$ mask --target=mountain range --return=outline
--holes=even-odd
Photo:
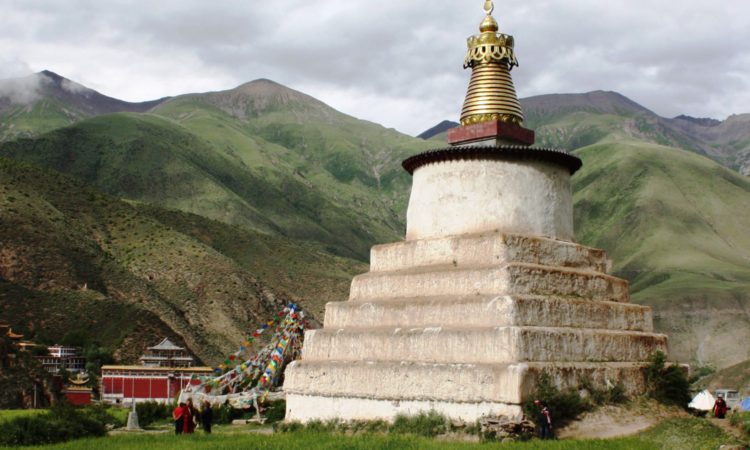
[[[744,175],[750,175],[750,114],[733,115],[723,121],[707,118],[698,118],[682,115],[670,119],[662,117],[616,92],[596,91],[582,94],[551,94],[520,99],[525,114],[526,126],[536,131],[538,145],[555,146],[570,149],[575,149],[596,143],[606,138],[631,138],[641,141],[689,150],[705,156]],[[446,141],[446,131],[459,123],[446,120],[419,135],[423,139]]]
[[[282,302],[298,301],[319,321],[326,302],[345,300],[352,275],[365,271],[370,245],[402,239],[410,179],[399,165],[403,158],[443,144],[447,122],[418,139],[345,115],[308,96],[268,80],[257,80],[227,91],[185,95],[137,104],[113,100],[47,71],[32,76],[52,81],[14,81],[16,86],[35,86],[31,93],[0,86],[0,177],[0,307],[6,320],[52,342],[71,329],[87,329],[129,361],[164,334],[185,344],[203,361],[213,363],[242,340],[244,331],[271,317]],[[528,125],[537,131],[537,144],[566,148],[583,159],[584,167],[573,179],[577,241],[608,250],[615,274],[630,279],[634,301],[654,306],[656,328],[669,334],[671,357],[698,365],[729,366],[750,359],[750,292],[750,180],[747,176],[750,147],[750,120],[747,115],[733,116],[723,122],[685,117],[665,119],[616,93],[598,91],[593,93],[538,96],[522,100]]]

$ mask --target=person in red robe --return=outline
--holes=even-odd
[[[727,412],[727,405],[722,395],[719,395],[714,404],[713,411],[715,417],[720,419],[724,419]]]
[[[189,398],[185,408],[184,419],[184,425],[183,432],[187,434],[192,434],[195,429],[195,423],[194,419],[196,415],[196,409],[193,403],[192,398]]]
[[[175,425],[175,435],[183,434],[182,433],[184,429],[184,415],[186,407],[185,403],[179,403],[179,405],[174,409],[172,414]]]

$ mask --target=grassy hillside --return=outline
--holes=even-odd
[[[358,250],[360,256],[366,259],[369,246],[374,242],[390,241],[402,236],[407,198],[402,194],[410,188],[410,179],[400,166],[400,162],[408,156],[435,146],[374,124],[345,115],[310,97],[267,80],[256,80],[229,91],[177,97],[155,108],[152,112],[170,118],[204,139],[230,161],[262,172],[266,181],[291,176],[294,182],[328,197],[331,203],[352,212],[358,217],[352,225],[368,231],[370,236],[356,236],[354,240],[369,239],[364,249]],[[304,207],[305,203],[297,202],[296,208]],[[291,211],[281,211],[281,215],[288,216]]]
[[[717,389],[731,388],[739,391],[743,399],[750,394],[750,360],[748,360],[720,370],[700,380],[697,387],[700,389],[709,389],[713,391]]]
[[[76,111],[71,111],[61,102],[53,98],[46,98],[31,104],[8,105],[4,111],[0,112],[0,142],[20,137],[28,137],[33,136],[66,126],[81,120],[86,117]]]
[[[583,94],[550,94],[523,99],[522,104],[526,117],[526,126],[537,131],[537,145],[556,146],[571,150],[609,139],[634,139],[642,142],[682,148],[708,157],[745,175],[750,175],[750,115],[746,114],[731,117],[723,122],[707,119],[696,119],[684,116],[672,119],[663,118],[616,92],[595,91]]]
[[[0,157],[0,309],[5,319],[35,333],[47,333],[45,340],[58,340],[68,331],[87,330],[105,345],[120,349],[124,360],[131,360],[162,335],[176,336],[204,361],[213,362],[237,345],[247,330],[268,319],[280,306],[292,299],[310,304],[313,312],[318,312],[323,301],[345,297],[345,284],[362,265],[328,255],[312,244],[302,244],[279,237],[267,237],[249,229],[231,228],[224,224],[178,212],[128,203],[102,194],[74,179]],[[300,267],[318,264],[317,270],[305,270],[305,276],[299,276]],[[259,274],[268,284],[263,283],[252,272],[258,265],[263,267]],[[286,291],[294,291],[295,296],[286,296]]]
[[[750,180],[707,159],[686,151],[633,141],[591,145],[575,151],[584,161],[583,169],[573,178],[577,237],[580,242],[607,250],[614,263],[614,273],[630,280],[634,301],[654,306],[656,328],[669,334],[672,356],[701,363],[711,361],[721,366],[732,364],[750,358],[750,348],[743,344],[750,339],[750,203]]]
[[[698,119],[686,116],[680,116],[671,119],[661,117],[649,110],[616,92],[595,91],[581,94],[550,94],[520,99],[525,116],[525,126],[536,131],[537,145],[564,148],[570,150],[613,139],[633,139],[642,142],[682,148],[708,157],[745,175],[750,175],[750,114],[733,115],[723,122],[711,119]],[[438,132],[446,121],[419,135],[426,139],[445,142],[448,134]]]
[[[402,234],[409,178],[398,165],[405,156],[431,145],[373,124],[348,117],[304,95],[265,81],[258,81],[229,92],[180,97],[162,105],[154,111],[167,118],[151,115],[121,114],[97,117],[34,139],[22,139],[0,145],[0,154],[70,174],[112,195],[195,213],[230,224],[244,225],[259,230],[324,244],[332,253],[366,260],[372,243],[397,240]]]

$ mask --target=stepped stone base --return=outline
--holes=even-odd
[[[472,422],[485,414],[520,419],[522,403],[531,396],[540,373],[548,373],[559,387],[577,387],[584,378],[598,388],[620,384],[629,395],[643,392],[645,360],[657,350],[666,351],[666,336],[653,333],[651,308],[629,304],[628,282],[605,274],[607,264],[605,252],[563,241],[534,236],[504,234],[495,232],[409,241],[372,248],[370,272],[353,279],[349,302],[328,303],[323,329],[307,331],[302,358],[286,369],[287,420],[341,419],[345,420],[392,419],[398,414],[413,414],[432,409],[451,417]]]
[[[468,403],[437,401],[411,400],[383,400],[310,395],[288,394],[286,398],[286,420],[305,422],[316,420],[342,419],[347,421],[364,420],[391,420],[398,415],[412,416],[424,412],[433,410],[447,417],[460,418],[468,422],[473,422],[484,416],[500,416],[516,419],[520,419],[523,415],[522,409],[519,405],[498,403]]]

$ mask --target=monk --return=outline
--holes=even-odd
[[[720,419],[724,419],[727,412],[727,405],[721,393],[716,400],[713,408],[713,412],[715,417]]]
[[[186,403],[179,403],[179,405],[174,409],[172,414],[175,425],[175,435],[183,434],[182,433],[184,429],[184,416],[186,407]]]
[[[193,434],[195,427],[194,416],[196,411],[191,397],[184,408],[183,417],[184,420],[183,425],[183,433],[188,434]]]

